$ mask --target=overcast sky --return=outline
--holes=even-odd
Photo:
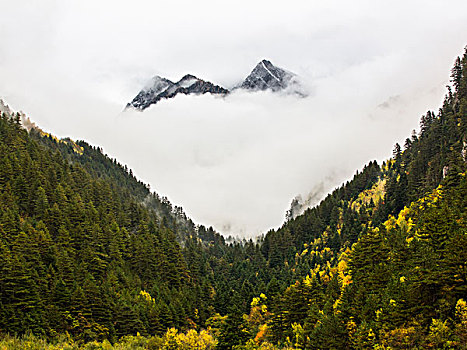
[[[280,225],[293,197],[318,189],[328,191],[349,178],[368,161],[388,159],[395,142],[402,142],[418,125],[420,116],[429,109],[437,111],[442,102],[452,65],[467,43],[467,1],[457,1],[290,1],[286,2],[258,1],[10,1],[0,0],[0,95],[13,109],[22,110],[44,129],[62,137],[81,139],[103,147],[105,152],[131,167],[137,176],[177,205],[181,205],[196,222],[214,226],[222,232],[251,236]],[[141,113],[121,112],[125,106],[155,74],[177,81],[187,72],[229,88],[243,79],[263,57],[301,76],[311,93],[309,98],[299,99],[266,93],[236,93],[224,99],[210,96],[191,97],[183,96],[154,106]]]

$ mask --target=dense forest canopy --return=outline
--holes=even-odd
[[[179,207],[174,207],[135,178],[130,170],[83,141],[60,140],[35,127],[26,129],[23,116],[4,107],[0,120],[0,325],[1,345],[6,348],[67,348],[258,349],[288,348],[303,349],[386,349],[467,348],[467,51],[455,61],[445,101],[438,112],[428,111],[421,119],[419,133],[411,133],[402,146],[395,144],[392,158],[381,164],[371,161],[349,181],[333,191],[320,204],[285,222],[280,229],[269,231],[257,241],[227,241],[211,228],[195,225]]]

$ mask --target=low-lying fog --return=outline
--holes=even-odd
[[[381,161],[389,157],[395,142],[403,143],[418,126],[419,117],[429,109],[437,110],[442,102],[455,56],[462,54],[467,30],[467,4],[463,1],[442,2],[426,1],[380,3],[361,0],[349,3],[307,1],[291,3],[288,8],[273,6],[267,1],[223,3],[213,1],[164,3],[140,1],[131,2],[47,1],[3,4],[0,16],[0,96],[14,109],[22,109],[41,127],[60,136],[86,140],[133,169],[134,173],[154,190],[182,207],[195,222],[213,226],[225,234],[252,236],[281,224],[292,199],[300,193],[304,198],[312,190],[317,200],[349,178],[371,160]],[[225,98],[209,96],[177,96],[174,100],[162,101],[142,112],[122,110],[152,76],[157,74],[176,81],[187,72],[228,88],[245,78],[262,58],[270,59],[273,64],[296,73],[307,83],[311,94],[304,99],[267,93],[234,93]]]

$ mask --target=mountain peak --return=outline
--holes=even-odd
[[[289,93],[298,95],[303,97],[307,95],[307,94],[300,83],[296,74],[285,70],[276,66],[270,61],[266,59],[262,59],[255,67],[245,80],[241,83],[240,88],[249,90],[258,91],[271,90],[274,92],[285,90]]]
[[[192,95],[190,94],[198,95],[207,93],[224,95],[230,92],[220,86],[219,86],[203,80],[191,74],[185,74],[179,81],[175,83],[165,78],[158,76],[153,77],[151,81],[138,94],[131,102],[127,104],[126,108],[134,108],[139,110],[143,110],[153,104],[155,104],[162,99],[174,98],[178,94]]]
[[[198,79],[197,77],[191,74],[187,74],[185,75],[181,78],[179,82],[184,81],[190,79]]]
[[[201,79],[191,74],[185,74],[180,80],[175,83],[167,79],[157,75],[153,77],[131,102],[127,104],[126,108],[133,108],[141,111],[158,102],[162,99],[174,98],[177,94],[194,95],[198,95],[208,93],[212,94],[225,95],[231,92],[220,86]],[[239,88],[251,91],[262,91],[267,90],[304,97],[308,95],[296,74],[285,70],[276,66],[268,59],[262,59],[254,68],[245,80],[233,89]]]

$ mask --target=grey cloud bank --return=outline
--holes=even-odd
[[[403,141],[418,124],[419,116],[429,109],[437,110],[442,101],[452,64],[467,42],[467,4],[463,1],[419,1],[386,3],[371,1],[342,2],[292,1],[287,7],[273,6],[267,1],[224,3],[212,1],[151,2],[85,1],[2,2],[0,17],[0,96],[15,109],[22,109],[41,127],[63,137],[68,136],[102,146],[106,152],[132,168],[138,176],[155,190],[186,210],[196,222],[214,226],[223,232],[251,236],[281,224],[292,199],[300,193],[305,199],[308,192],[321,186],[325,192],[340,184],[370,160],[389,158],[394,143]],[[257,62],[263,58],[296,73],[310,84],[311,97],[300,99],[266,93],[235,93],[227,98],[185,96],[158,104],[141,113],[121,111],[151,77],[157,74],[173,80],[190,73],[225,86],[234,85],[246,77]]]

